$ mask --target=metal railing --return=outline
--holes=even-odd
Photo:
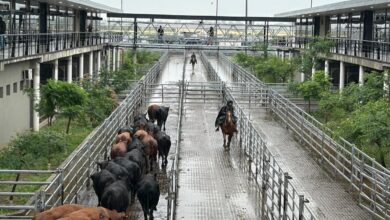
[[[60,166],[56,171],[27,171],[25,172],[57,173],[51,177],[46,181],[39,184],[43,185],[35,194],[26,205],[21,205],[1,206],[5,209],[13,209],[24,210],[23,214],[28,215],[34,210],[38,211],[42,211],[48,208],[67,203],[78,203],[85,196],[86,190],[91,187],[89,177],[97,167],[94,161],[107,158],[113,138],[116,135],[117,129],[130,123],[143,105],[145,93],[145,85],[154,83],[167,61],[168,57],[166,52],[160,59],[139,82],[132,91],[100,126],[96,128]],[[17,218],[17,215],[1,215],[0,219],[8,219]],[[24,184],[23,180],[14,183],[17,184]]]
[[[380,219],[390,219],[390,171],[354,145],[343,138],[338,136],[320,122],[283,96],[276,91],[268,87],[248,72],[239,67],[221,54],[219,56],[224,65],[233,65],[234,75],[246,75],[235,77],[243,82],[247,79],[251,79],[247,83],[254,82],[268,92],[268,108],[282,121],[303,141],[315,151],[323,161],[345,180],[350,184],[350,192],[357,195],[359,205],[368,211],[373,215]]]
[[[168,190],[168,205],[167,220],[174,220],[176,217],[176,204],[178,192],[178,187],[179,161],[179,157],[181,142],[181,131],[184,101],[184,80],[186,61],[186,51],[184,54],[184,61],[182,75],[182,79],[179,83],[179,92],[180,96],[179,100],[178,119],[177,125],[176,144],[176,148],[175,155],[174,159],[172,163],[171,172]]]
[[[357,57],[379,61],[390,62],[390,43],[388,42],[375,41],[363,40],[359,40],[343,38],[327,37],[325,39],[331,42],[330,53],[350,56]],[[276,44],[277,46],[284,47],[289,47],[303,49],[308,49],[309,45],[315,40],[315,38],[307,37],[292,37],[287,40],[289,44]]]
[[[233,100],[236,107],[236,112],[238,119],[238,140],[233,140],[245,155],[248,159],[248,167],[252,176],[261,188],[261,219],[300,219],[298,220],[308,219],[312,220],[317,218],[307,205],[307,201],[302,194],[298,193],[294,186],[289,181],[290,177],[288,173],[284,173],[277,162],[274,157],[268,149],[266,143],[263,138],[253,125],[248,114],[242,108],[230,90],[225,86],[224,93],[224,99]],[[201,53],[201,60],[205,66],[209,78],[221,82],[220,78],[203,53]],[[236,77],[246,79],[253,78],[249,75]]]
[[[0,35],[0,60],[2,60],[14,58],[41,54],[88,46],[100,45],[108,43],[119,42],[123,40],[123,34],[115,32],[88,32],[84,33],[76,32],[70,32],[68,33],[59,33],[37,34],[8,34]]]

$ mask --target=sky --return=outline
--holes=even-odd
[[[124,12],[131,13],[158,14],[192,15],[216,15],[216,1],[218,1],[218,16],[245,16],[245,0],[123,0],[123,8]],[[311,0],[248,0],[248,16],[274,16],[274,14],[288,11],[310,8]],[[112,7],[121,8],[121,0],[93,0],[93,1],[108,5]],[[313,7],[342,1],[344,0],[313,0]]]

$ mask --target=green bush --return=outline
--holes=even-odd
[[[56,154],[65,152],[68,145],[68,143],[65,135],[49,130],[37,132],[30,132],[24,133],[19,135],[10,142],[9,147],[3,150],[0,155],[0,167],[3,169],[30,169],[37,168],[37,162],[44,165],[52,162],[56,155]]]

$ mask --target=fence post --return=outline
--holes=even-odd
[[[59,183],[57,184],[61,186],[60,190],[61,204],[62,206],[64,203],[64,178],[63,169],[59,168],[58,167],[57,171],[59,174],[59,181],[58,179]]]
[[[265,152],[262,153],[264,153],[263,158],[264,158],[263,163],[263,174],[262,191],[262,208],[261,212],[262,218],[260,219],[267,219],[266,216],[267,216],[265,212],[266,212],[267,200],[267,196],[268,180],[269,176],[268,178],[269,161],[266,156]]]
[[[362,201],[360,200],[362,200],[362,196],[361,196],[363,188],[363,180],[364,164],[365,166],[364,161],[364,159],[361,159],[360,164],[361,162],[360,167],[360,178],[359,195],[358,204],[360,205]]]
[[[352,145],[351,152],[351,166],[350,181],[350,192],[354,191],[353,190],[353,181],[354,181],[353,177],[354,173],[353,171],[354,167],[355,153],[355,145]]]
[[[385,201],[386,207],[385,207],[386,209],[385,214],[386,219],[390,219],[390,176],[388,179],[387,177],[386,184],[386,188],[385,192],[387,192],[386,195],[387,193]]]
[[[35,205],[35,210],[41,212],[45,210],[45,192],[44,190],[40,190],[40,192],[39,190],[36,196]]]
[[[304,204],[305,200],[304,202],[304,197],[303,195],[299,195],[299,209],[298,207],[299,213],[299,220],[303,220]]]
[[[281,219],[282,217],[282,191],[283,177],[281,172],[279,172],[278,175],[278,208],[279,218],[277,219]]]
[[[288,172],[285,172],[284,175],[284,182],[283,186],[284,190],[283,197],[283,220],[287,220],[287,216],[288,200],[288,190],[289,180],[293,178],[290,176],[289,176]]]

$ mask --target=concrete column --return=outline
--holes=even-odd
[[[305,75],[302,71],[301,76],[301,82],[304,82],[305,80]]]
[[[101,70],[101,51],[99,51],[101,50],[97,51],[97,78],[101,77],[100,76]]]
[[[384,71],[383,75],[384,74],[383,88],[385,92],[386,90],[386,94],[389,94],[389,85],[388,78],[389,76],[387,71]]]
[[[93,77],[93,52],[94,51],[90,52],[89,59],[89,76],[92,81]]]
[[[67,75],[67,81],[68,83],[72,83],[72,66],[73,68],[72,63],[72,56],[70,56],[69,58],[68,56],[68,60]]]
[[[34,72],[33,75],[33,94],[34,92],[33,102],[34,106],[38,105],[40,101],[40,63],[37,62],[35,66]],[[39,112],[34,109],[36,108],[33,108],[33,131],[39,131]]]
[[[329,76],[329,60],[325,60],[325,68],[324,72],[325,70],[325,75],[328,76]]]
[[[314,64],[311,71],[312,75],[312,79],[313,78],[316,71],[315,66],[314,68]]]
[[[113,56],[112,63],[112,70],[115,71],[116,71],[116,52],[115,47],[113,47],[113,51],[112,56]]]
[[[290,50],[289,52],[289,60],[291,60],[293,56],[293,54]]]
[[[79,61],[79,77],[80,81],[83,80],[84,76],[84,54],[82,54],[84,53],[80,54]]]
[[[282,51],[282,57],[281,57],[284,62],[285,59],[285,51]]]
[[[56,81],[58,81],[58,60],[57,58],[54,62],[53,69],[53,79]]]
[[[106,65],[107,71],[109,71],[111,70],[111,50],[109,47],[107,50],[107,58],[106,62],[107,66]]]
[[[344,62],[340,61],[340,69],[339,84],[339,90],[341,93],[344,87],[345,79],[345,66]]]
[[[120,54],[121,50],[120,51],[118,47],[116,51],[117,51],[117,55],[116,58],[117,56],[116,61],[117,61],[116,68],[117,69],[119,70],[120,68],[120,63],[121,55],[120,57],[121,52]]]
[[[315,60],[313,57],[312,62],[313,63],[311,71],[312,77],[313,79],[316,70],[315,67]]]
[[[360,65],[359,68],[359,86],[363,86],[364,84],[364,67]]]

